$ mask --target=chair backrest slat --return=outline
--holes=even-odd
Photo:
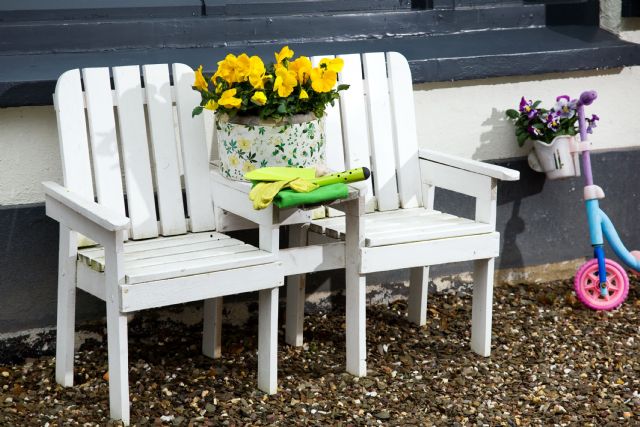
[[[346,168],[371,167],[370,161],[369,140],[366,109],[364,97],[364,88],[362,76],[362,69],[360,55],[356,54],[338,56],[344,60],[344,67],[339,76],[339,83],[351,85],[348,90],[340,92],[340,109],[342,120],[342,126],[345,164]],[[366,180],[367,193],[365,199],[366,206],[371,206],[373,201],[373,194],[371,180]]]
[[[325,126],[326,144],[325,148],[326,156],[326,164],[329,169],[333,171],[343,171],[345,168],[342,129],[342,125],[340,119],[340,101],[336,100],[333,105],[328,105],[325,112]],[[317,67],[321,59],[326,58],[335,58],[331,55],[329,56],[317,56],[311,58],[312,66]]]
[[[374,184],[378,210],[382,211],[398,209],[398,190],[396,180],[396,166],[388,83],[387,78],[385,57],[383,53],[365,53],[363,57],[363,66],[365,79],[366,99],[372,160]]]
[[[421,188],[418,153],[418,146],[411,72],[406,58],[397,52],[388,52],[386,55],[393,129],[399,198],[401,207],[408,208],[422,206]]]
[[[94,180],[98,201],[118,213],[125,214],[122,179],[116,135],[113,100],[110,81],[109,70],[105,68],[88,68],[83,70],[83,82],[84,80],[91,149],[91,153],[94,175]]]
[[[168,68],[167,64],[143,65],[143,72],[145,85],[153,158],[153,163],[155,167],[155,179],[160,217],[161,235],[171,235],[182,234],[186,232],[186,222],[185,218],[178,159],[178,153],[174,127],[174,120]]]
[[[79,69],[73,69],[64,73],[57,81],[54,101],[56,110],[63,176],[63,183],[65,187],[90,200],[94,200],[94,195],[91,166],[89,151],[83,93]]]
[[[117,108],[120,140],[125,177],[128,214],[131,221],[131,236],[135,239],[149,238],[158,236],[158,229],[150,162],[147,130],[145,125],[144,104],[140,75],[140,70],[138,66],[113,67],[113,75]]]
[[[176,89],[176,103],[183,161],[185,188],[191,231],[195,232],[215,229],[215,222],[209,180],[209,166],[207,148],[205,142],[203,115],[192,117],[192,109],[200,103],[200,96],[192,87],[194,80],[194,71],[189,67],[182,64],[173,64],[173,71],[174,85]]]

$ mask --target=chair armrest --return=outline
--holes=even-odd
[[[515,181],[519,180],[520,175],[519,171],[483,162],[473,160],[451,155],[427,149],[419,149],[419,158],[446,165],[474,173],[505,181]]]
[[[65,207],[103,229],[110,232],[128,229],[130,221],[126,216],[117,213],[93,201],[87,199],[54,182],[43,182],[44,191],[46,196],[58,202]],[[69,226],[73,230],[73,224],[64,224]],[[55,219],[62,223],[61,219],[56,217]]]

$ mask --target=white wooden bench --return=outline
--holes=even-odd
[[[217,207],[259,223],[292,224],[290,238],[292,248],[279,251],[288,280],[287,297],[286,340],[291,345],[302,345],[303,318],[305,294],[305,273],[342,267],[346,269],[346,345],[347,371],[355,375],[366,375],[365,275],[369,273],[410,268],[409,319],[417,324],[425,325],[429,265],[474,260],[474,283],[471,350],[486,357],[490,354],[494,259],[499,253],[499,233],[495,231],[497,180],[518,180],[519,173],[510,169],[427,150],[420,150],[417,140],[411,73],[406,59],[398,53],[369,53],[362,55],[339,55],[346,62],[339,81],[350,85],[349,89],[341,92],[339,104],[329,110],[327,117],[327,158],[330,169],[339,170],[365,166],[372,170],[372,179],[364,184],[363,197],[338,205],[346,215],[328,207],[328,218],[310,221],[310,225],[302,224],[299,218],[282,222],[277,211],[264,218],[252,211],[249,203],[229,203],[227,198],[218,198]],[[462,218],[434,210],[433,205],[436,186],[476,198],[474,218]],[[218,215],[221,227],[230,229],[241,224],[232,214]],[[216,172],[212,171],[214,190],[225,185]]]
[[[259,249],[216,231],[208,172],[208,157],[202,116],[191,118],[191,109],[200,101],[192,88],[194,71],[182,64],[173,64],[173,86],[169,78],[169,68],[166,64],[142,66],[143,80],[138,66],[112,68],[113,90],[108,67],[66,71],[58,80],[54,100],[58,123],[64,186],[49,182],[44,183],[47,215],[60,222],[56,372],[56,381],[63,386],[73,386],[75,295],[77,287],[106,301],[108,341],[110,416],[129,424],[127,314],[139,310],[199,300],[206,301],[202,352],[212,357],[220,355],[219,339],[221,314],[216,297],[259,290],[258,387],[269,394],[277,391],[277,308],[279,286],[283,285],[283,268],[277,259],[278,235],[271,233],[261,235]],[[183,186],[186,197],[186,210],[183,201]]]

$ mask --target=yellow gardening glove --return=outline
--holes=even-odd
[[[293,179],[270,182],[258,182],[251,190],[249,194],[249,198],[253,203],[254,209],[259,210],[266,208],[270,205],[277,194],[284,188],[289,187],[298,192],[309,192],[315,190],[319,186],[301,178],[291,178]]]

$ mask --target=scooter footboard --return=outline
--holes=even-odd
[[[611,221],[605,213],[601,209],[599,212],[603,234],[617,256],[629,267],[635,270],[640,270],[640,261],[634,257],[624,245]]]

